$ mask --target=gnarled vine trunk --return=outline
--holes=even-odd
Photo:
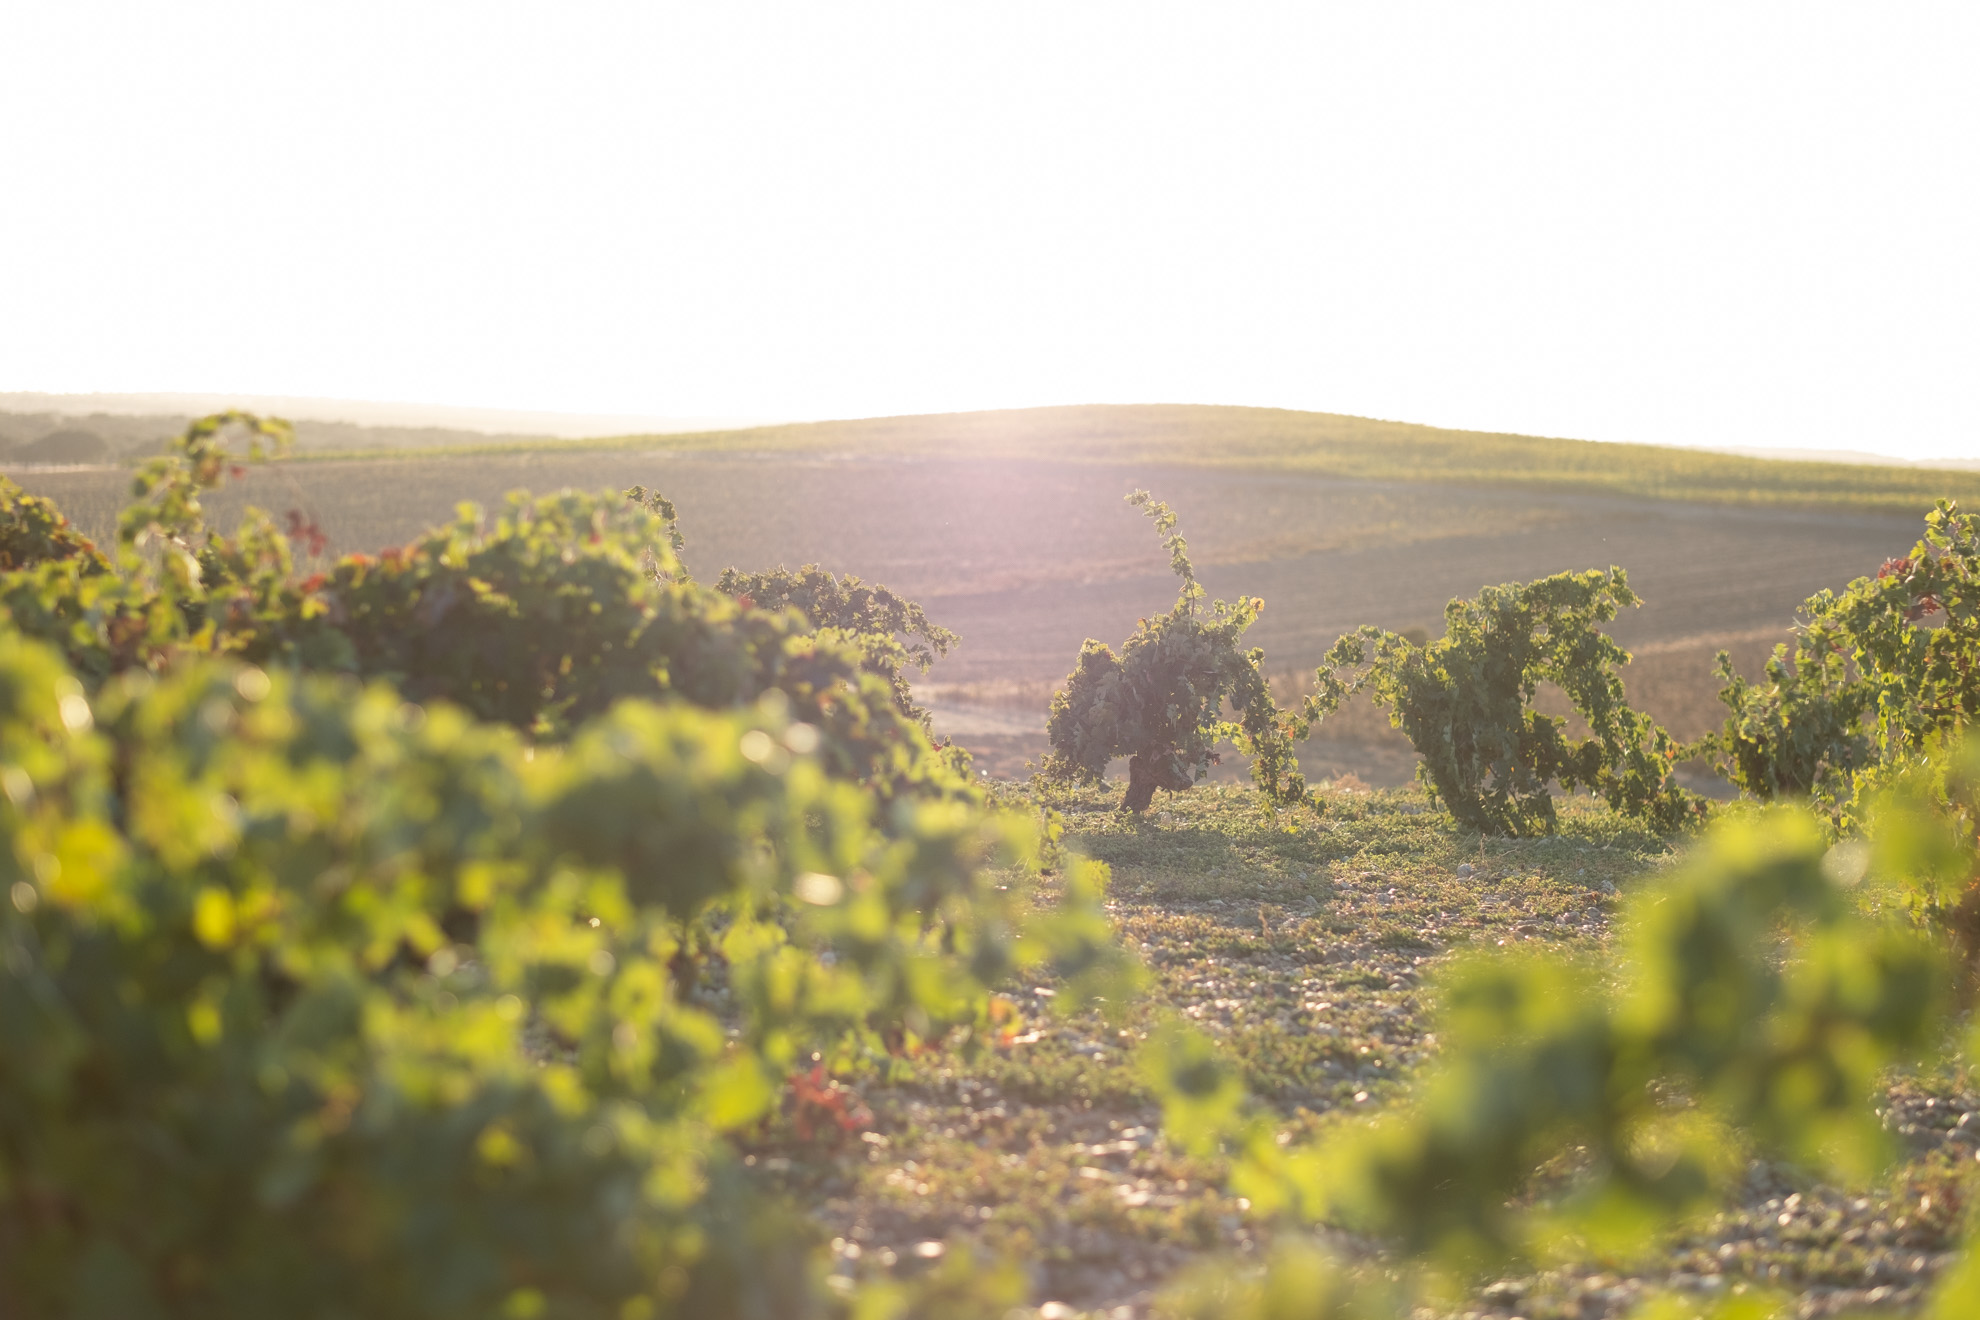
[[[1174,754],[1142,754],[1131,756],[1129,763],[1129,786],[1122,804],[1123,810],[1141,813],[1151,804],[1154,791],[1158,788],[1179,792],[1191,787],[1192,781]]]

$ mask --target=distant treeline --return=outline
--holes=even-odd
[[[164,452],[192,420],[189,416],[94,414],[84,416],[46,412],[0,412],[0,462],[61,464],[118,462]],[[421,450],[507,443],[557,443],[541,436],[506,435],[433,427],[368,426],[342,422],[299,421],[294,424],[297,447],[308,452]]]

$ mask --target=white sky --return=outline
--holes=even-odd
[[[1980,456],[1980,4],[1280,4],[1120,3],[459,4],[101,3],[0,0],[0,390],[257,392],[615,413],[824,417],[1088,401],[1253,403],[1598,439],[1864,449],[1914,456]]]

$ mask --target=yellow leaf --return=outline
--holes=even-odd
[[[753,1122],[767,1112],[774,1099],[773,1090],[756,1058],[746,1055],[737,1055],[710,1069],[703,1086],[701,1097],[708,1121],[719,1129],[734,1130]]]
[[[233,942],[237,929],[236,911],[232,898],[226,891],[212,887],[201,888],[196,898],[193,915],[193,930],[200,942],[213,949],[225,948]]]

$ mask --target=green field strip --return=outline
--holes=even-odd
[[[459,458],[534,452],[660,451],[713,454],[770,453],[891,458],[960,457],[1079,463],[1157,463],[1386,481],[1497,485],[1703,503],[1912,512],[1940,498],[1980,499],[1980,472],[1756,457],[1688,449],[1454,430],[1322,413],[1188,405],[1099,405],[785,424],[723,431],[621,436],[547,443],[519,442],[414,450],[347,451],[298,455],[302,461]]]

